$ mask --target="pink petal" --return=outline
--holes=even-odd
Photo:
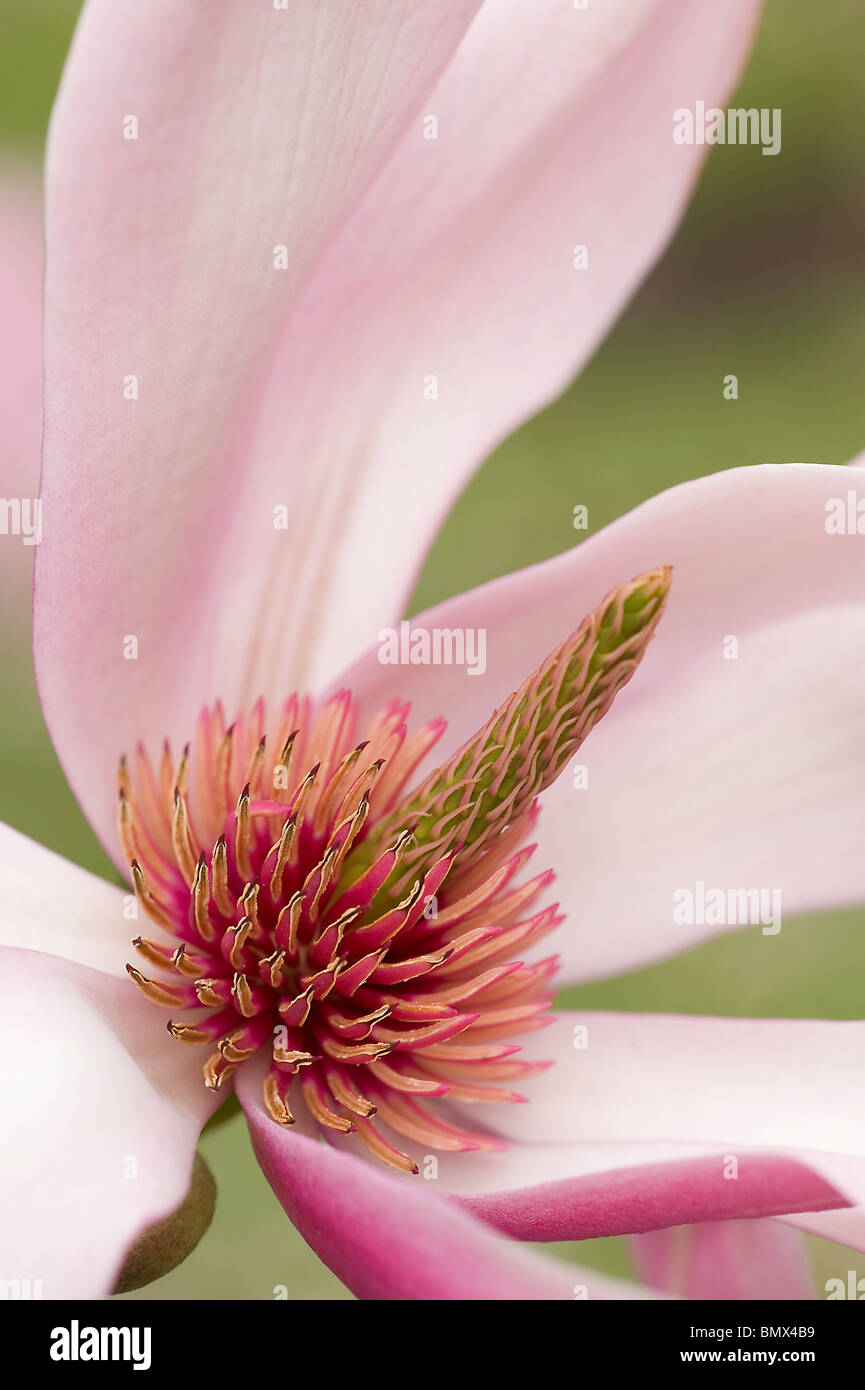
[[[363,694],[366,712],[395,695],[411,700],[417,721],[445,714],[451,723],[434,756],[442,761],[614,585],[663,562],[674,565],[672,595],[655,640],[636,675],[574,760],[588,769],[588,788],[576,789],[569,771],[542,797],[536,863],[557,870],[555,890],[570,918],[544,948],[561,952],[566,982],[615,972],[688,948],[728,926],[676,924],[674,894],[688,889],[696,903],[698,889],[764,889],[769,913],[749,929],[761,958],[780,947],[771,922],[772,892],[780,891],[781,920],[798,911],[860,902],[865,894],[861,769],[853,751],[865,742],[865,576],[856,537],[826,534],[826,502],[847,492],[852,474],[839,467],[791,465],[734,470],[682,485],[657,497],[560,557],[462,595],[413,620],[416,627],[486,628],[486,675],[469,679],[463,666],[381,666],[376,648],[342,680]],[[738,641],[738,659],[724,659],[725,640],[732,635]]]
[[[444,1182],[467,1191],[453,1191],[455,1202],[515,1239],[545,1241],[582,1239],[647,1232],[670,1225],[728,1220],[836,1208],[844,1197],[812,1167],[794,1158],[768,1153],[747,1154],[737,1182],[721,1182],[718,1177],[728,1156],[716,1146],[660,1141],[656,1143],[641,1141],[613,1144],[516,1145],[503,1160],[499,1172],[479,1171],[456,1174],[450,1164],[442,1175]],[[468,1190],[473,1183],[491,1190],[473,1193]],[[502,1183],[501,1190],[492,1190],[496,1182]]]
[[[803,1239],[776,1221],[758,1220],[733,1222],[715,1222],[656,1231],[631,1238],[629,1245],[639,1274],[652,1288],[693,1300],[810,1300],[816,1296]]]
[[[858,1102],[865,1063],[865,1027],[861,1024],[590,1013],[567,1013],[526,1047],[523,1055],[554,1058],[557,1064],[523,1086],[529,1105],[498,1106],[483,1116],[491,1131],[514,1142],[505,1154],[444,1157],[440,1162],[441,1185],[458,1194],[469,1209],[516,1237],[547,1240],[639,1232],[699,1221],[771,1215],[842,1207],[865,1197],[865,1116]]]
[[[203,22],[204,8],[98,0],[88,8],[64,82],[49,157],[47,320],[46,536],[38,564],[37,657],[48,723],[86,811],[109,845],[113,759],[135,737],[186,736],[200,701],[220,695],[230,704],[317,682],[354,654],[396,610],[445,505],[493,442],[558,389],[585,358],[670,235],[705,150],[673,145],[672,111],[684,102],[722,99],[739,68],[757,5],[751,0],[681,5],[630,0],[577,12],[556,0],[526,7],[489,0],[439,81],[477,3],[294,7],[287,12],[226,2]],[[140,117],[139,141],[121,139],[125,112]],[[591,270],[573,270],[574,243],[589,245]],[[139,638],[139,661],[122,661],[123,636]],[[289,271],[272,269],[273,245],[287,246]],[[126,375],[139,376],[140,400],[122,399]],[[439,141],[424,141],[425,115],[439,119]],[[274,507],[286,506],[289,530],[274,530]],[[440,400],[423,397],[428,376],[439,378]]]
[[[241,1068],[237,1089],[245,1111],[255,1151],[269,1181],[289,1217],[322,1260],[358,1297],[369,1300],[522,1300],[592,1298],[630,1298],[644,1296],[639,1289],[562,1262],[529,1253],[497,1236],[444,1199],[420,1178],[403,1178],[297,1131],[280,1129],[261,1105],[261,1069],[252,1065]]]
[[[0,1107],[3,1117],[0,1157],[1,1279],[41,1280],[44,1298],[99,1297],[111,1291],[128,1247],[143,1230],[172,1211],[185,1197],[200,1129],[212,1107],[212,1098],[194,1077],[191,1059],[154,1022],[153,1009],[124,983],[91,969],[30,950],[0,949],[4,1035],[8,1042],[0,1054]]]

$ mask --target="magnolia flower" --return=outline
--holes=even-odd
[[[577,1282],[599,1297],[628,1291],[507,1242],[652,1231],[642,1256],[663,1287],[671,1225],[788,1214],[809,1228],[855,1236],[865,1137],[857,1103],[864,1053],[860,1025],[566,1013],[541,1031],[556,951],[558,987],[682,950],[721,927],[676,920],[672,894],[700,883],[781,888],[785,913],[862,899],[861,794],[854,752],[863,733],[861,584],[855,546],[824,529],[826,500],[846,491],[845,470],[803,466],[739,470],[673,489],[560,558],[468,593],[415,620],[420,630],[486,631],[485,672],[475,680],[457,665],[382,665],[378,633],[396,620],[443,507],[493,443],[570,379],[666,240],[695,174],[698,152],[671,142],[672,110],[726,94],[744,54],[755,5],[617,3],[579,12],[558,4],[333,2],[289,8],[90,0],[64,75],[48,151],[43,538],[36,557],[35,658],[46,719],[80,804],[138,898],[92,877],[9,830],[2,831],[5,1055],[4,1276],[42,1278],[47,1296],[109,1292],[134,1240],[183,1202],[201,1124],[234,1084],[259,1158],[287,1213],[327,1264],[362,1297],[571,1297]],[[570,758],[659,625],[638,674],[586,745],[586,789],[568,774]],[[747,1225],[767,1270],[779,1259],[775,1222]],[[165,929],[152,939],[128,919],[135,902]],[[541,875],[526,880],[524,833],[531,828]],[[589,271],[574,270],[574,244],[589,248]],[[544,869],[557,874],[558,919]]]

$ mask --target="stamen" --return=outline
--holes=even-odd
[[[276,1122],[286,1127],[294,1124],[295,1120],[287,1103],[286,1096],[291,1083],[291,1078],[282,1076],[271,1072],[266,1079],[264,1085],[264,1096],[267,1109]]]
[[[156,924],[171,931],[173,924],[169,912],[154,898],[149,889],[137,859],[133,858],[130,867],[134,890],[137,898],[143,909]]]
[[[188,790],[188,778],[190,747],[188,742],[184,748],[180,762],[175,776],[176,790],[185,800]]]
[[[201,976],[202,971],[212,965],[212,958],[208,956],[191,951],[189,947],[184,941],[174,952],[171,958],[171,963],[176,971],[194,980]]]
[[[371,1121],[358,1118],[356,1125],[358,1137],[373,1155],[389,1166],[401,1171],[415,1175],[419,1172],[418,1165],[408,1156],[402,1153],[386,1141]]]
[[[286,977],[285,972],[285,951],[274,951],[271,956],[261,960],[260,965],[262,976],[271,987],[277,990],[281,988]]]
[[[259,781],[265,760],[266,750],[266,737],[262,737],[258,744],[247,769],[245,781],[252,794],[259,789]]]
[[[118,819],[119,836],[125,857],[129,862],[137,861],[138,848],[134,832],[133,821],[127,794],[121,785],[119,796]]]
[[[356,1126],[350,1119],[339,1116],[326,1102],[327,1090],[315,1069],[310,1069],[303,1077],[300,1083],[301,1092],[308,1111],[319,1124],[342,1133],[347,1134],[355,1132]]]
[[[153,980],[143,975],[137,968],[127,964],[126,969],[130,977],[140,990],[151,1002],[168,1007],[186,1006],[195,1001],[194,991],[183,985]]]
[[[238,870],[245,881],[254,876],[249,855],[251,844],[250,813],[250,789],[248,781],[242,792],[237,804],[235,845],[236,859]]]
[[[323,1066],[326,1079],[334,1099],[347,1110],[364,1118],[369,1118],[376,1113],[376,1105],[361,1094],[354,1083],[342,1069],[326,1061]]]
[[[292,815],[286,821],[282,831],[278,845],[276,859],[269,885],[270,899],[275,903],[279,901],[282,891],[284,870],[288,862],[294,836],[296,832],[297,820],[296,816]]]
[[[210,893],[208,875],[204,853],[202,851],[196,870],[192,891],[193,897],[195,922],[199,933],[205,941],[212,941],[216,935],[209,914]]]
[[[137,936],[132,942],[133,946],[148,964],[158,968],[167,969],[173,965],[174,957],[177,953],[169,947],[165,947]]]
[[[187,884],[191,886],[195,877],[197,858],[192,845],[189,824],[188,813],[184,797],[179,787],[176,787],[174,799],[174,812],[172,824],[172,843],[177,863]]]
[[[290,959],[296,959],[298,951],[298,930],[302,915],[303,901],[303,892],[297,891],[281,911],[276,923],[275,938],[277,945],[287,954]]]
[[[245,951],[246,944],[253,931],[253,922],[249,917],[243,917],[240,922],[226,930],[221,945],[222,955],[235,970],[242,970],[248,961]]]
[[[221,833],[214,847],[212,859],[212,895],[219,912],[226,918],[231,918],[235,909],[235,902],[229,890],[228,877],[227,849],[225,835]]]
[[[212,1090],[220,1090],[223,1084],[236,1070],[236,1066],[231,1064],[230,1060],[217,1051],[206,1062],[203,1070],[205,1086]]]
[[[215,762],[213,774],[214,797],[217,804],[217,809],[225,816],[231,803],[231,777],[230,773],[233,756],[234,736],[234,724],[226,730]]]

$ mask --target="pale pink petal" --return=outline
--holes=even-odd
[[[686,948],[729,928],[698,912],[698,882],[724,893],[724,915],[749,923],[748,903],[726,896],[729,890],[764,889],[766,910],[749,930],[756,967],[765,968],[783,946],[783,921],[794,912],[860,902],[865,894],[865,813],[858,748],[865,742],[865,574],[858,537],[826,533],[826,501],[845,495],[852,474],[840,467],[789,465],[733,470],[676,487],[640,507],[563,556],[462,595],[413,620],[417,627],[486,629],[486,673],[469,677],[464,667],[380,665],[377,647],[342,680],[361,694],[367,714],[396,694],[412,701],[416,720],[445,715],[451,727],[434,754],[440,760],[474,730],[614,585],[665,562],[674,566],[670,603],[640,669],[556,784],[543,797],[535,862],[558,873],[554,891],[569,916],[557,935],[543,945],[562,954],[564,982],[613,973]],[[675,921],[680,889],[692,893],[694,924]],[[587,788],[574,787],[577,765],[587,769]]]
[[[2,906],[0,910],[0,946],[19,947],[47,953],[124,979],[129,996],[134,994],[123,967],[133,953],[130,942],[141,931],[135,897],[89,873],[8,826],[0,822],[0,881],[2,885]]]
[[[565,0],[486,0],[462,44],[375,186],[333,245],[286,336],[255,439],[259,466],[274,476],[288,449],[328,473],[328,487],[297,501],[295,528],[310,562],[299,575],[274,556],[267,572],[236,562],[240,616],[269,607],[263,639],[243,673],[247,698],[300,681],[316,688],[364,648],[364,634],[393,619],[400,599],[407,599],[433,529],[471,470],[509,431],[559,392],[583,365],[668,241],[696,179],[706,149],[672,143],[672,112],[699,99],[722,100],[739,73],[760,7],[758,1],[609,0],[578,12]],[[588,269],[574,269],[575,246],[587,246]],[[245,484],[249,507],[261,488],[251,477]],[[235,660],[227,642],[222,663]]]
[[[492,1233],[487,1227],[448,1203],[421,1178],[403,1178],[296,1130],[285,1131],[269,1117],[261,1101],[261,1068],[242,1067],[238,1087],[256,1154],[273,1189],[293,1223],[323,1261],[358,1297],[369,1300],[528,1300],[645,1297],[642,1290],[570,1264],[530,1253]]]
[[[250,453],[251,423],[273,350],[328,243],[366,190],[461,37],[480,0],[402,5],[391,0],[340,0],[278,8],[269,3],[152,0],[93,0],[83,11],[54,111],[47,160],[44,507],[45,535],[37,578],[36,651],[41,693],[58,750],[107,846],[111,840],[111,766],[126,742],[182,730],[203,699],[231,693],[227,677],[249,660],[256,613],[245,611],[237,628],[230,589],[248,566],[264,576],[276,561],[294,575],[305,565],[299,537],[274,532],[274,506],[286,501],[295,512],[299,479],[320,494],[323,462],[289,448],[269,475],[259,476]],[[220,628],[235,639],[228,666],[212,667]],[[139,639],[138,662],[123,660],[125,636]],[[259,484],[245,497],[247,474]]]
[[[516,1237],[550,1240],[643,1231],[691,1222],[838,1208],[865,1197],[865,1115],[859,1102],[865,1065],[865,1026],[859,1023],[586,1013],[568,1013],[526,1045],[523,1055],[555,1059],[555,1066],[522,1085],[529,1104],[489,1107],[472,1115],[513,1144],[504,1154],[443,1155],[439,1165],[441,1185],[458,1194],[469,1208]]]
[[[201,1081],[201,1057],[169,1037],[159,1012],[134,989],[123,968],[132,953],[129,939],[139,932],[132,898],[7,827],[0,825],[0,875],[4,894],[0,911],[0,976],[6,1046],[0,1059],[0,1166],[1,1278],[42,1279],[44,1297],[97,1296],[109,1292],[127,1247],[143,1228],[170,1212],[185,1195],[198,1134],[215,1101]]]
[[[797,1234],[773,1220],[712,1222],[651,1232],[630,1238],[629,1246],[638,1273],[651,1288],[693,1300],[810,1300],[816,1296],[804,1241]]]
[[[477,4],[329,3],[277,11],[266,5],[177,6],[100,0],[88,9],[62,89],[49,156],[47,335],[46,536],[37,570],[37,659],[48,722],[85,809],[108,844],[113,758],[136,737],[186,736],[201,700],[278,696],[331,675],[396,611],[445,505],[493,442],[561,387],[585,358],[669,237],[706,148],[674,145],[672,111],[683,103],[723,98],[743,58],[757,4],[627,0],[579,11],[557,0],[530,5],[488,0],[449,67],[447,63]],[[590,270],[574,270],[574,244],[589,245]],[[138,637],[139,660],[122,660],[123,636]],[[139,140],[122,139],[124,116],[138,116]],[[289,270],[273,270],[273,246],[286,245]],[[139,400],[122,398],[126,376],[139,377]],[[424,140],[426,116],[438,119],[438,140]],[[273,528],[277,507],[286,508],[287,530]],[[438,400],[424,394],[430,376],[439,379]]]
[[[129,1245],[146,1228],[176,1209],[186,1194],[199,1131],[213,1105],[213,1098],[193,1075],[193,1062],[154,1019],[154,1010],[125,983],[88,968],[33,951],[0,949],[4,1036],[7,1042],[0,1056],[0,1232],[0,1280],[39,1280],[44,1298],[97,1298],[111,1291]]]

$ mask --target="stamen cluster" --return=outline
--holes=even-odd
[[[375,827],[394,823],[406,783],[444,731],[444,721],[434,721],[408,736],[406,704],[393,703],[374,721],[363,742],[355,742],[356,707],[346,691],[314,713],[308,700],[289,699],[272,736],[266,738],[264,705],[227,729],[220,705],[202,712],[194,740],[176,765],[166,744],[157,770],[142,747],[120,769],[120,831],[141,908],[176,941],[169,945],[136,937],[135,948],[157,978],[129,965],[130,976],[148,998],[183,1014],[167,1025],[179,1042],[208,1047],[203,1080],[215,1090],[261,1048],[271,1053],[263,1092],[270,1115],[283,1126],[293,1123],[289,1092],[323,1128],[356,1135],[379,1159],[401,1170],[416,1171],[415,1162],[397,1147],[399,1135],[433,1149],[456,1151],[501,1147],[497,1141],[429,1107],[439,1097],[471,1102],[523,1100],[503,1085],[543,1066],[515,1060],[512,1036],[545,1023],[555,958],[528,965],[513,957],[558,925],[556,907],[529,910],[553,875],[516,882],[533,848],[520,848],[536,813],[531,807],[480,853],[460,856],[458,843],[417,863],[415,826],[408,824],[381,839]],[[408,881],[402,871],[408,857],[416,861]]]

